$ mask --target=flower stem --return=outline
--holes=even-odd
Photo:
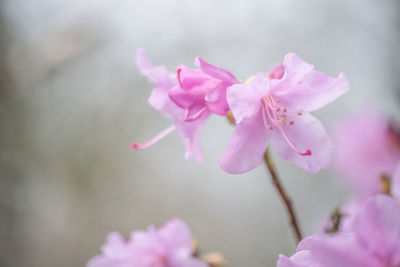
[[[297,243],[301,241],[302,240],[302,236],[299,225],[294,208],[290,199],[283,186],[280,181],[279,176],[275,167],[268,149],[267,149],[265,153],[264,154],[264,159],[265,165],[266,165],[271,176],[272,181],[280,196],[280,197],[284,204],[288,214],[290,218],[290,222],[296,237]]]

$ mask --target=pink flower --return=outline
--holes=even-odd
[[[170,98],[179,106],[186,111],[185,121],[192,121],[197,119],[202,116],[206,116],[210,114],[226,115],[229,109],[226,99],[226,88],[238,82],[236,78],[228,71],[222,68],[211,65],[198,57],[195,62],[201,69],[192,69],[183,65],[178,66],[177,75],[179,86],[174,87],[169,93]]]
[[[142,144],[134,143],[131,146],[136,149],[144,149],[156,143],[170,133],[175,130],[180,134],[186,147],[186,154],[185,156],[187,159],[193,157],[197,162],[201,162],[203,158],[200,142],[200,134],[208,116],[206,112],[198,115],[194,121],[186,121],[186,114],[185,110],[175,104],[169,97],[169,93],[179,87],[176,74],[171,73],[163,66],[153,66],[148,60],[143,50],[137,50],[137,65],[142,74],[148,78],[152,82],[158,86],[153,89],[148,101],[151,106],[157,110],[161,111],[164,115],[173,119],[174,124],[163,131],[150,140]]]
[[[340,210],[343,215],[340,222],[340,231],[346,231],[351,228],[354,223],[355,218],[357,217],[357,213],[362,206],[364,202],[364,198],[359,196],[354,196],[342,206]],[[389,194],[400,203],[400,160],[399,160],[391,178],[389,188],[389,192],[386,192]]]
[[[344,179],[349,182],[360,196],[367,196],[376,194],[382,192],[381,176],[385,176],[390,179],[393,176],[397,163],[400,159],[400,136],[382,115],[371,111],[366,111],[347,118],[337,123],[333,134],[333,138],[335,142],[334,165]]]
[[[400,202],[386,195],[377,195],[366,200],[361,207],[354,220],[350,230],[331,235],[318,235],[309,237],[303,240],[299,245],[295,254],[289,258],[281,254],[277,264],[278,267],[335,267],[339,266],[344,267],[395,267],[400,265]]]
[[[192,238],[190,230],[184,221],[178,219],[173,219],[157,230],[153,227],[149,227],[148,231],[136,231],[132,233],[130,238],[126,243],[120,233],[111,233],[107,238],[106,243],[101,247],[102,254],[94,257],[88,262],[87,267],[207,267],[207,265],[192,256],[194,250],[192,244]]]
[[[232,137],[224,154],[219,162],[220,166],[229,173],[241,173],[251,170],[260,164],[269,142],[284,159],[291,161],[300,167],[310,172],[314,173],[327,166],[330,161],[332,146],[331,140],[320,122],[307,112],[316,110],[331,102],[348,91],[348,82],[343,73],[336,78],[332,78],[319,71],[313,70],[313,65],[307,63],[295,54],[291,53],[286,56],[283,63],[283,67],[279,66],[271,72],[269,79],[258,73],[249,84],[235,84],[227,89],[227,100],[237,124]]]

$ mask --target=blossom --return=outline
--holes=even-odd
[[[213,113],[219,115],[226,115],[229,109],[226,99],[226,88],[238,82],[234,75],[229,72],[228,70],[209,64],[199,57],[197,57],[194,63],[200,67],[200,69],[192,69],[184,65],[178,66],[177,75],[179,86],[175,86],[169,93],[170,98],[179,106],[186,111],[185,121],[191,121],[195,120],[201,116],[208,115]]]
[[[338,226],[338,231],[346,231],[351,228],[353,224],[358,212],[361,208],[364,202],[365,198],[361,197],[357,195],[353,195],[340,209],[339,212],[341,217],[340,222]],[[385,185],[386,188],[385,191],[386,194],[391,196],[400,202],[400,160],[399,160],[389,184]],[[330,229],[328,223],[326,223],[324,229],[320,229],[323,230],[318,232],[321,232],[324,230]]]
[[[336,266],[347,267],[395,267],[400,265],[400,202],[384,194],[380,194],[366,199],[360,208],[352,224],[352,228],[347,231],[342,231],[332,235],[314,235],[303,240],[299,245],[295,254],[289,258],[281,254],[277,264],[278,267],[332,267]]]
[[[393,126],[382,115],[377,112],[369,110],[349,117],[337,123],[333,133],[333,138],[335,142],[334,165],[343,178],[352,186],[360,197],[372,195],[382,192],[382,184],[381,179],[385,177],[390,180],[394,173],[397,163],[400,159],[400,135]]]
[[[242,173],[250,170],[261,164],[265,150],[270,142],[279,155],[308,171],[314,173],[327,166],[330,161],[332,146],[331,140],[320,122],[309,113],[331,102],[348,91],[348,83],[345,75],[341,73],[337,78],[332,78],[319,71],[313,70],[313,65],[307,63],[295,54],[291,53],[284,58],[283,66],[279,66],[270,73],[270,79],[261,74],[257,74],[249,83],[232,85],[227,90],[227,101],[235,119],[237,126],[225,152],[219,162],[220,166],[229,173]]]
[[[175,88],[179,87],[176,74],[171,73],[163,66],[153,66],[147,58],[144,51],[140,49],[137,52],[137,65],[141,73],[149,79],[149,80],[157,85],[152,91],[148,101],[151,106],[164,114],[164,115],[173,119],[174,125],[171,126],[164,130],[153,138],[143,144],[133,143],[132,147],[136,149],[144,149],[154,144],[175,130],[180,134],[186,147],[186,152],[185,156],[187,159],[193,157],[197,162],[201,162],[203,158],[200,142],[200,134],[208,116],[209,115],[204,113],[198,115],[194,121],[186,121],[186,114],[185,110],[178,106],[170,99],[169,94]]]
[[[119,233],[110,233],[105,243],[101,248],[102,254],[94,257],[88,262],[87,267],[207,267],[206,264],[192,256],[194,249],[192,243],[192,238],[190,230],[184,221],[177,219],[173,219],[159,229],[153,227],[149,227],[148,231],[133,231],[130,238],[126,243]]]

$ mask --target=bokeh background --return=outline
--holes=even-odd
[[[60,267],[84,266],[87,260],[97,253],[107,234],[116,230],[127,236],[134,229],[142,229],[151,224],[159,226],[172,217],[181,217],[190,224],[203,252],[218,251],[224,254],[231,267],[250,266],[274,266],[278,253],[293,254],[295,244],[285,211],[263,166],[243,175],[229,175],[219,168],[217,161],[224,151],[233,130],[223,117],[212,117],[203,131],[204,163],[200,165],[183,159],[184,148],[177,134],[173,133],[157,145],[145,151],[131,151],[131,141],[144,141],[172,123],[146,104],[152,85],[138,73],[135,64],[135,50],[144,47],[154,64],[166,65],[172,72],[179,63],[190,65],[198,55],[212,63],[228,68],[238,77],[245,79],[256,72],[265,71],[282,60],[286,53],[295,52],[332,77],[344,71],[350,82],[351,90],[345,97],[315,113],[329,129],[335,120],[362,108],[381,109],[394,119],[399,113],[400,1],[338,0],[212,1],[162,1],[96,0],[78,1],[56,0],[1,0],[0,5],[0,218],[0,266]],[[282,179],[295,203],[303,230],[307,234],[312,234],[318,219],[329,214],[334,206],[343,202],[346,196],[346,188],[329,169],[312,176],[275,156]]]

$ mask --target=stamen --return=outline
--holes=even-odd
[[[271,130],[273,129],[271,125],[270,127],[269,124],[267,122],[265,115],[266,112],[262,112],[262,116],[264,125],[266,129]],[[264,110],[267,109],[269,109],[264,105],[262,106]]]
[[[175,130],[175,126],[173,125],[170,126],[158,134],[148,141],[142,144],[135,143],[137,142],[132,143],[131,147],[134,149],[136,149],[140,150],[145,149],[153,145]]]
[[[286,114],[280,113],[281,109],[278,104],[280,100],[269,94],[262,98],[262,104],[263,110],[262,114],[263,118],[263,122],[266,129],[272,130],[273,128],[268,123],[267,117],[273,125],[277,126],[281,134],[285,140],[294,151],[300,155],[305,156],[311,156],[311,150],[308,149],[304,152],[300,152],[289,139],[283,130],[281,126],[287,124],[287,118]],[[299,116],[303,113],[299,111],[295,112],[288,112],[285,107],[282,111],[288,114],[295,114]],[[293,125],[295,121],[290,121],[288,125]]]

